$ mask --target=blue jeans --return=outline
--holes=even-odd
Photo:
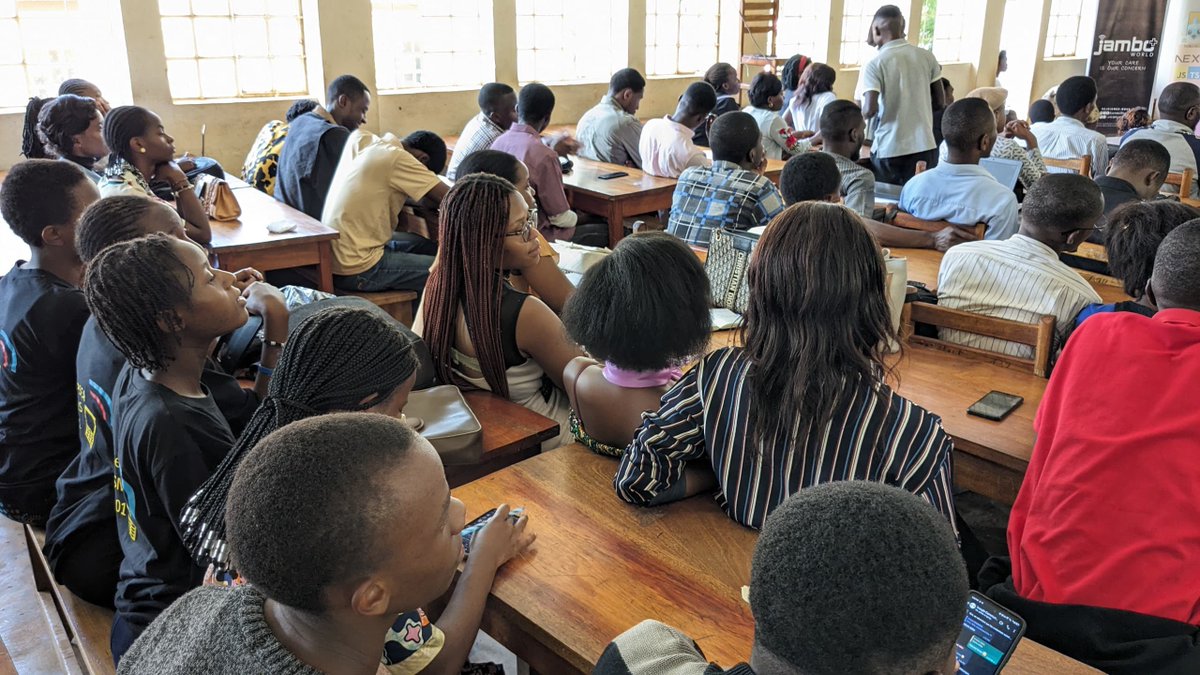
[[[391,241],[384,246],[383,256],[378,263],[367,271],[354,275],[334,275],[334,285],[339,289],[346,291],[372,292],[390,290],[409,290],[421,292],[429,275],[429,271],[438,247],[433,242],[412,233],[400,232],[393,234]]]

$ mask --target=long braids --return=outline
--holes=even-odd
[[[28,159],[41,159],[48,158],[43,142],[39,136],[37,128],[39,115],[44,105],[54,99],[46,98],[31,97],[27,103],[22,134],[21,154]]]
[[[54,99],[47,100],[37,116],[36,133],[48,156],[67,158],[72,156],[74,137],[85,132],[97,117],[98,109],[93,99],[67,94]],[[92,165],[94,158],[79,158],[86,160]]]
[[[229,569],[230,556],[226,540],[226,500],[237,468],[244,456],[268,434],[292,422],[328,412],[365,410],[385,401],[415,373],[418,365],[413,342],[388,319],[369,309],[341,307],[331,307],[317,312],[300,323],[286,343],[270,382],[267,396],[257,409],[236,443],[210,478],[191,496],[181,516],[184,543],[195,560],[203,565],[212,564],[219,570]]]
[[[449,192],[442,203],[439,222],[440,262],[432,272],[426,287],[424,338],[430,351],[440,381],[469,386],[454,370],[450,355],[455,341],[457,319],[460,307],[484,378],[492,392],[507,398],[508,388],[501,336],[500,315],[503,280],[497,270],[503,253],[504,235],[509,216],[509,195],[517,191],[509,181],[494,175],[480,173],[462,177]]]
[[[160,203],[141,196],[131,195],[119,195],[99,200],[88,207],[81,216],[75,231],[75,244],[80,260],[87,264],[105,248],[115,243],[132,240],[145,235],[141,221],[146,214],[157,208],[164,208]]]

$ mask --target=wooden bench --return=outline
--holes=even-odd
[[[979,223],[972,225],[964,225],[943,221],[935,221],[925,220],[903,211],[897,211],[891,224],[901,228],[929,232],[938,232],[949,226],[958,227],[971,232],[979,239],[984,239],[986,228],[986,223]]]
[[[948,308],[922,302],[908,303],[913,324],[927,324],[938,328],[962,331],[1028,345],[1034,349],[1034,356],[1031,360],[949,342],[938,338],[930,338],[914,334],[908,339],[911,343],[924,345],[955,352],[970,354],[1030,369],[1037,376],[1047,378],[1054,334],[1055,316],[1044,316],[1036,323],[1026,323],[987,316]]]
[[[63,637],[59,643],[59,637],[65,634],[49,593],[40,591],[30,558],[22,525],[0,516],[0,638],[17,673],[46,673],[69,672],[74,663],[68,664],[63,652],[70,652]]]
[[[1052,167],[1069,170],[1086,177],[1091,177],[1091,170],[1092,158],[1089,154],[1078,158],[1059,159],[1043,157],[1044,164],[1048,167]]]
[[[374,292],[344,291],[336,290],[336,294],[340,296],[352,296],[364,299],[386,311],[389,315],[411,329],[414,319],[414,304],[419,296],[415,291],[393,290]]]

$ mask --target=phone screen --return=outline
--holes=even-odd
[[[999,672],[1011,655],[1024,632],[1025,623],[1022,618],[983,595],[972,591],[969,597],[962,629],[956,643],[956,655],[962,675],[993,675]]]
[[[992,420],[998,421],[1004,418],[1023,402],[1023,397],[996,391],[992,391],[970,406],[967,412],[970,414]]]

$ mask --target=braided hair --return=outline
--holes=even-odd
[[[37,126],[39,115],[43,107],[53,99],[45,98],[31,97],[27,103],[22,134],[21,154],[28,159],[44,159],[48,157],[43,142],[37,132]]]
[[[87,131],[95,119],[98,111],[97,105],[93,99],[67,94],[46,102],[37,117],[36,132],[47,153],[60,158],[71,157],[73,153],[74,137]]]
[[[110,151],[109,165],[115,165],[120,161],[128,161],[129,145],[132,139],[143,135],[150,122],[151,111],[139,106],[120,106],[112,109],[104,119],[103,132],[104,140]]]
[[[703,79],[715,89],[719,95],[724,93],[724,88],[737,77],[737,70],[730,64],[723,62],[719,62],[710,67],[706,72]]]
[[[173,350],[168,340],[173,337],[177,346],[181,339],[163,330],[159,321],[178,326],[177,310],[190,305],[194,275],[173,249],[175,239],[161,232],[110,246],[99,252],[88,265],[84,283],[85,299],[90,310],[105,334],[134,367],[154,372],[163,370],[174,359]]]
[[[440,263],[432,271],[426,287],[424,338],[429,348],[439,380],[465,386],[471,386],[453,372],[451,352],[455,339],[458,312],[460,307],[485,380],[493,393],[508,398],[508,388],[501,336],[500,315],[503,280],[497,269],[501,260],[509,214],[509,194],[517,192],[512,183],[495,175],[480,173],[462,177],[448,193],[441,206],[439,229]]]
[[[133,195],[122,195],[102,199],[94,203],[85,210],[76,228],[75,235],[75,243],[77,252],[81,261],[87,264],[103,250],[113,244],[138,238],[146,234],[140,223],[141,219],[155,208],[168,208],[156,201]]]
[[[86,80],[78,78],[72,78],[66,80],[61,83],[58,91],[59,95],[72,94],[85,97],[92,91],[98,89],[95,85]]]
[[[293,422],[325,413],[364,411],[388,399],[405,382],[415,374],[418,364],[413,342],[388,319],[368,309],[347,307],[331,307],[316,312],[300,323],[285,345],[270,383],[267,396],[255,412],[236,443],[213,474],[190,498],[181,516],[184,543],[196,561],[202,565],[212,564],[221,571],[229,568],[230,556],[226,539],[226,502],[237,467],[248,452],[270,433]]]
[[[785,90],[794,91],[798,88],[799,79],[801,74],[812,61],[806,56],[800,54],[796,54],[789,58],[785,63],[780,73],[781,81]]]

